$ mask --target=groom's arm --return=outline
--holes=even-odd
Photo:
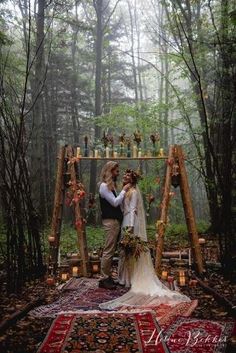
[[[115,207],[119,206],[122,202],[124,198],[126,191],[124,190],[123,189],[117,197],[111,192],[113,191],[110,191],[105,183],[103,183],[100,185],[99,192],[102,198],[106,199],[113,207]]]

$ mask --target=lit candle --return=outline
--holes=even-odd
[[[203,238],[199,238],[199,244],[201,245],[205,244],[206,240]]]
[[[98,150],[96,148],[94,152],[94,157],[97,158],[98,158]]]
[[[163,280],[167,280],[168,274],[168,272],[166,271],[162,271],[162,273],[161,277]]]
[[[67,281],[68,277],[68,273],[62,273],[61,276],[62,281]]]
[[[184,270],[180,270],[179,273],[179,285],[181,286],[185,286],[186,282],[185,275],[185,271]]]
[[[72,275],[73,277],[77,277],[78,275],[78,267],[76,266],[75,265],[72,269]]]
[[[137,146],[135,145],[133,145],[133,158],[137,158]]]
[[[160,148],[159,155],[160,157],[164,156],[164,149],[162,148]]]
[[[142,157],[142,153],[140,149],[138,152],[138,158],[141,158]]]
[[[76,157],[79,158],[80,156],[80,147],[77,147],[76,152]]]
[[[113,154],[114,158],[117,158],[118,156],[118,154],[115,150]]]
[[[106,158],[109,158],[109,147],[106,147]]]

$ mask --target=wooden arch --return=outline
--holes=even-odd
[[[108,158],[80,157],[81,160],[138,160],[161,159],[166,160],[167,164],[161,207],[160,219],[156,222],[157,238],[155,267],[156,271],[160,276],[162,256],[164,244],[164,237],[167,219],[171,185],[174,179],[179,184],[181,193],[183,206],[193,255],[194,263],[196,271],[201,275],[204,271],[203,261],[199,242],[194,213],[192,204],[182,148],[178,145],[170,146],[168,156],[154,157],[142,157],[138,158],[126,157]],[[58,259],[58,253],[60,242],[60,235],[64,201],[65,201],[65,175],[69,173],[71,182],[75,185],[77,181],[76,164],[77,159],[72,146],[65,146],[60,149],[58,156],[57,170],[55,192],[54,204],[50,235],[49,236],[50,249],[49,260],[49,264],[56,271]],[[89,267],[86,234],[86,227],[83,212],[79,201],[74,205],[75,217],[75,221],[80,223],[80,227],[76,227],[78,238],[78,244],[81,256],[82,264],[82,271],[84,276],[89,276]]]

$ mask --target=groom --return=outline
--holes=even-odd
[[[99,288],[113,289],[117,288],[111,276],[111,271],[112,259],[115,252],[123,216],[120,206],[124,198],[126,191],[128,191],[130,187],[130,184],[125,185],[119,195],[117,197],[116,190],[116,182],[119,175],[119,167],[118,163],[113,161],[109,161],[103,166],[100,176],[99,195],[101,210],[102,222],[106,237],[101,262],[101,273],[103,277],[99,282]]]

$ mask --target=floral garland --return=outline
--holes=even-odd
[[[137,260],[140,257],[141,253],[149,251],[149,249],[148,242],[141,240],[140,237],[130,233],[127,226],[127,228],[122,229],[124,230],[124,234],[119,244],[121,249],[123,249],[127,258],[133,257]]]

